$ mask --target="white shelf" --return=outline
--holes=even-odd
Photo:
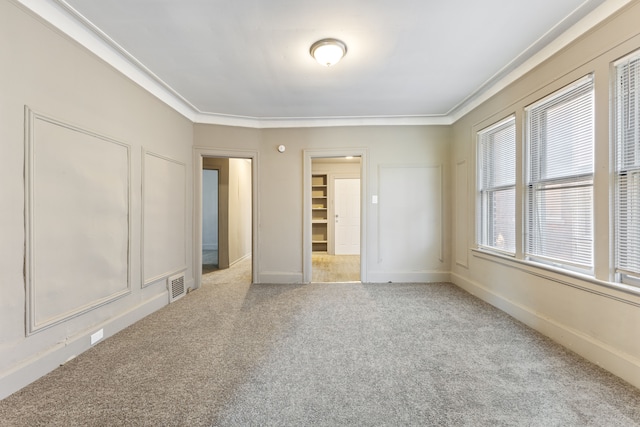
[[[311,220],[313,229],[312,243],[314,252],[326,252],[328,247],[328,178],[326,174],[315,174],[312,177],[311,191],[312,189],[312,209],[313,215]]]

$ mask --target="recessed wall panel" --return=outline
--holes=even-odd
[[[129,292],[129,201],[130,151],[128,146],[101,135],[37,114],[27,110],[27,144],[26,161],[27,181],[27,261],[28,333],[44,328],[96,307]]]
[[[464,160],[456,163],[456,185],[455,226],[455,260],[458,265],[467,267],[468,263],[468,234],[467,219],[468,211],[467,207],[468,203],[468,179],[467,164]]]
[[[422,272],[439,268],[442,257],[442,166],[427,166],[387,167],[381,166],[380,171],[379,226],[379,264],[389,271]]]
[[[145,151],[143,157],[144,161],[143,192],[143,250],[142,259],[143,271],[143,285],[147,285],[176,272],[186,269],[186,164],[159,155]]]

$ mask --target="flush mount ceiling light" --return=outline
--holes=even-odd
[[[311,46],[310,51],[311,56],[320,64],[328,67],[333,65],[340,61],[347,51],[345,43],[339,40],[329,38],[327,39],[323,39],[316,42]]]

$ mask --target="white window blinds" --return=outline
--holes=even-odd
[[[528,153],[527,190],[527,227],[526,250],[528,257],[568,268],[592,270],[593,261],[593,183],[594,111],[593,80],[588,76],[526,108]]]
[[[640,277],[640,93],[640,51],[616,63],[615,108],[614,116],[615,121],[616,179],[615,204],[616,272],[622,276],[622,280],[636,278],[635,285]]]
[[[478,133],[478,175],[480,204],[477,221],[479,233],[479,245],[490,248],[515,254],[515,227],[516,141],[515,117],[510,117]]]

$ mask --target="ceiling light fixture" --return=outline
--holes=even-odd
[[[311,56],[320,64],[328,67],[333,65],[340,61],[347,51],[346,44],[340,40],[328,38],[329,39],[323,39],[316,42],[311,46],[310,51]]]

